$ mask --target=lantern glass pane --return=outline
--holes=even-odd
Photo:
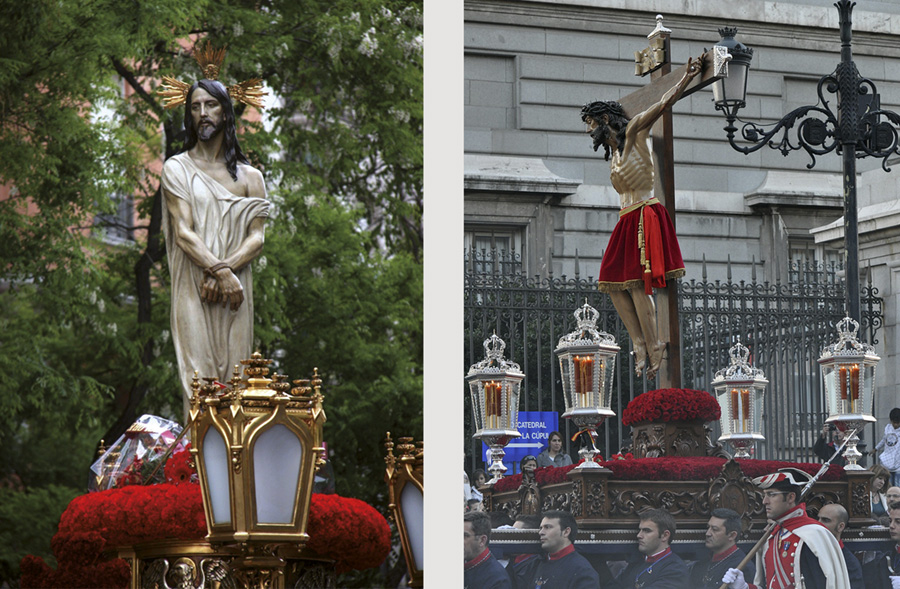
[[[600,388],[602,399],[602,407],[607,408],[611,408],[612,387],[613,383],[616,359],[616,355],[612,355],[605,360],[604,367],[603,379],[600,383]]]
[[[729,76],[724,80],[726,88],[725,93],[729,100],[733,100],[743,102],[745,102],[748,66],[736,64],[729,68]]]
[[[561,377],[565,407],[567,410],[571,409],[570,392],[574,386],[572,366],[572,358],[567,354],[561,354],[559,357]]]
[[[207,430],[203,441],[202,458],[207,480],[209,498],[212,514],[213,524],[231,523],[230,495],[229,462],[225,441],[220,433],[212,427]]]
[[[510,383],[510,394],[508,398],[509,407],[508,410],[508,418],[504,425],[504,429],[514,430],[518,429],[519,398],[521,385],[521,380]]]
[[[753,402],[751,422],[751,426],[753,433],[762,434],[762,411],[764,403],[765,387],[763,386],[759,386],[754,389],[753,396]]]
[[[472,403],[474,426],[476,433],[484,428],[483,394],[482,394],[479,381],[474,380],[469,382],[470,398]]]
[[[714,81],[712,85],[714,103],[719,104],[724,103],[725,99],[725,93],[724,82],[725,78]]]
[[[737,102],[744,102],[746,95],[747,73],[748,69],[747,65],[741,64],[733,61],[728,68],[728,76],[713,83],[713,96],[715,104],[733,104]]]
[[[826,399],[826,408],[830,416],[840,413],[840,409],[838,405],[839,398],[837,394],[838,390],[837,373],[833,365],[823,365],[822,368]]]
[[[865,368],[863,379],[861,396],[862,402],[860,412],[866,414],[872,414],[874,396],[875,368],[875,364],[868,364]]]
[[[727,395],[728,387],[724,385],[715,386],[715,395],[721,411],[720,423],[721,435],[728,435],[734,432],[730,431],[731,421],[728,417],[730,416],[729,396]]]
[[[424,509],[423,496],[419,489],[413,484],[406,484],[401,492],[400,503],[404,521],[417,569],[423,570],[424,532]]]
[[[294,509],[298,501],[297,497],[301,464],[303,456],[302,444],[296,434],[282,424],[276,424],[262,433],[253,446],[253,464],[256,504],[257,523],[274,523],[289,524],[293,522]]]

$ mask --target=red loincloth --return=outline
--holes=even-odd
[[[621,217],[613,230],[610,240],[602,260],[598,281],[599,290],[605,292],[643,287],[648,294],[652,292],[650,287],[661,288],[666,287],[666,280],[680,277],[685,274],[684,265],[672,222],[664,206],[658,202],[634,209]],[[638,233],[642,212],[644,216],[645,255],[650,262],[651,272],[645,274],[641,261]]]

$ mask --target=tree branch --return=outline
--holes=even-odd
[[[164,110],[154,98],[153,96],[148,93],[138,81],[134,74],[123,65],[121,61],[111,56],[110,61],[116,71],[150,107],[156,115],[163,119],[164,115]]]

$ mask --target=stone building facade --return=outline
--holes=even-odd
[[[817,101],[817,83],[823,75],[833,72],[840,59],[838,14],[831,0],[747,1],[736,12],[734,4],[708,0],[647,2],[643,0],[467,0],[465,4],[465,217],[466,247],[515,249],[526,275],[597,275],[603,251],[618,215],[619,199],[609,181],[609,164],[594,150],[579,115],[585,102],[620,98],[649,83],[634,74],[634,52],[645,48],[659,12],[671,33],[672,63],[677,67],[719,41],[719,27],[738,27],[737,39],[755,50],[749,76],[747,106],[739,115],[749,121],[774,122],[793,109]],[[746,156],[732,149],[725,138],[725,119],[714,107],[708,87],[678,102],[673,108],[676,226],[687,270],[686,279],[721,280],[752,280],[784,283],[797,278],[795,262],[839,263],[843,256],[841,157],[835,153],[819,157],[811,170],[810,159],[802,150],[786,156],[768,147]],[[884,299],[884,321],[876,348],[881,357],[875,410],[879,435],[891,407],[899,406],[897,306],[900,299],[900,209],[900,170],[884,173],[879,159],[858,159],[858,178],[861,268],[870,267],[873,282]],[[900,111],[900,7],[893,2],[859,0],[853,14],[853,54],[859,73],[875,82],[883,109]]]

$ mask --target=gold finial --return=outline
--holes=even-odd
[[[207,383],[199,387],[199,397],[215,397],[219,391],[219,387],[215,383],[217,378],[213,377],[204,377],[203,380]]]
[[[395,466],[396,462],[396,459],[393,452],[394,447],[394,443],[391,438],[391,434],[388,430],[386,433],[386,439],[384,443],[386,449],[386,453],[385,460],[387,467],[392,470]]]
[[[424,441],[417,441],[416,446],[414,468],[423,471],[424,467]]]
[[[309,379],[299,379],[293,381],[294,386],[290,391],[291,395],[296,396],[308,395],[312,392]]]
[[[196,51],[194,57],[201,69],[205,78],[211,80],[218,80],[218,76],[225,57],[227,46],[217,49],[212,48],[211,44],[207,42],[202,49]]]
[[[232,377],[228,382],[229,385],[231,385],[231,388],[236,390],[241,383],[242,383],[240,371],[240,365],[235,364]]]
[[[400,453],[400,458],[401,462],[410,462],[414,460],[415,454],[415,446],[412,437],[401,437],[398,439],[399,443],[397,448]]]
[[[270,359],[263,358],[262,354],[258,351],[251,353],[251,358],[239,361],[245,366],[244,373],[249,379],[262,379],[266,378],[269,372],[268,366],[274,362]]]
[[[281,394],[290,395],[291,383],[286,379],[288,379],[287,375],[276,373],[273,374],[271,383],[269,383],[268,388],[277,391]]]

